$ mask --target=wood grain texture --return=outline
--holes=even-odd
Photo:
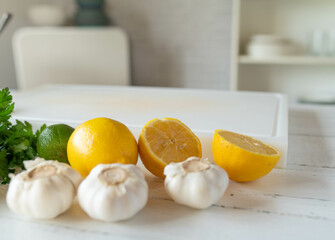
[[[322,170],[316,174],[312,171],[286,170],[275,170],[269,175],[260,180],[246,184],[242,184],[231,182],[229,187],[223,198],[207,210],[201,211],[178,205],[169,198],[164,189],[162,180],[150,175],[146,176],[150,187],[150,196],[147,206],[133,218],[128,221],[117,223],[107,223],[91,220],[80,208],[76,201],[68,212],[53,220],[47,221],[32,221],[15,215],[9,211],[4,203],[4,194],[0,199],[0,220],[2,232],[9,235],[14,233],[14,239],[18,239],[27,234],[37,239],[47,237],[52,239],[61,236],[67,239],[78,237],[86,239],[106,239],[112,236],[118,239],[203,239],[216,239],[220,238],[237,239],[244,239],[247,235],[253,239],[284,239],[288,237],[296,239],[314,239],[322,233],[322,239],[330,239],[334,236],[335,216],[334,188],[335,176],[326,170]],[[313,231],[305,230],[309,226],[313,226]],[[324,183],[328,183],[326,188]]]

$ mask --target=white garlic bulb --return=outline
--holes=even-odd
[[[35,159],[37,160],[25,162],[25,166],[29,169],[15,176],[11,176],[11,180],[6,197],[7,204],[10,209],[17,214],[33,218],[44,219],[50,219],[55,217],[69,209],[76,194],[76,191],[82,179],[81,175],[67,164],[56,161],[46,161],[40,158]]]
[[[228,185],[229,181],[227,173],[217,165],[206,160],[195,157],[191,157],[183,162],[175,163],[171,163],[165,167],[164,172],[166,176],[165,181],[165,188],[170,197],[175,201],[180,204],[195,208],[202,209],[207,208],[219,200],[223,195]]]
[[[148,198],[148,186],[145,180],[144,175],[138,167],[132,164],[124,164],[116,163],[114,164],[100,164],[95,167],[81,184],[78,189],[78,198],[80,205],[87,214],[92,218],[105,221],[118,221],[128,219],[132,217],[145,206]]]

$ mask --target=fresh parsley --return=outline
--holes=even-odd
[[[10,121],[11,115],[14,109],[14,104],[12,100],[12,97],[8,88],[5,88],[0,91],[0,182],[3,184],[9,183],[10,180],[8,176],[9,173],[14,172],[15,168],[20,168],[24,170],[23,161],[33,159],[37,156],[37,152],[36,147],[37,139],[40,133],[47,125],[43,125],[39,130],[34,133],[31,124],[25,121],[23,122],[16,120],[16,123],[14,124]]]

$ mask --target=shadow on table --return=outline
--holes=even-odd
[[[154,176],[150,174],[146,174],[146,179],[148,183],[149,187],[149,196],[148,201],[145,207],[132,218],[128,220],[117,222],[111,223],[115,226],[131,226],[135,225],[137,226],[161,224],[165,222],[176,221],[189,218],[200,213],[201,211],[186,207],[178,204],[173,201],[166,193],[164,187],[164,180]],[[105,224],[112,224],[110,223],[106,223],[96,220],[91,219],[81,208],[76,198],[70,209],[66,212],[54,220],[51,220],[63,225],[67,223],[73,227],[79,227],[81,223],[85,225],[93,222],[98,223],[102,226]]]

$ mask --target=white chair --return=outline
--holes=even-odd
[[[52,27],[51,28],[37,27],[23,28],[15,33],[13,39],[13,47],[18,89],[23,90],[36,86],[44,84],[97,84],[120,85],[130,85],[129,48],[127,35],[121,29],[113,27],[99,28]]]

